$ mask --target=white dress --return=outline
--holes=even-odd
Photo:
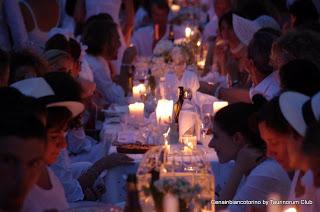
[[[238,188],[233,200],[237,200],[241,201],[248,200],[267,200],[269,195],[272,193],[278,193],[282,198],[287,199],[290,189],[290,180],[287,174],[275,160],[271,159],[266,159],[266,160],[253,169],[250,173],[244,180],[242,184]],[[237,205],[229,205],[228,209],[232,212],[239,211],[246,211],[246,205]],[[263,207],[266,205],[254,205],[254,207]]]
[[[112,16],[114,22],[118,24],[118,31],[120,38],[121,45],[118,51],[118,58],[117,60],[113,60],[112,63],[116,70],[116,74],[120,74],[121,66],[122,62],[123,54],[127,46],[125,42],[123,34],[121,29],[119,17],[120,9],[122,1],[120,0],[87,0],[85,1],[86,5],[86,16],[87,20],[90,16],[96,15],[100,13],[107,13]]]
[[[111,75],[108,63],[103,57],[99,56],[86,55],[85,57],[88,62],[90,67],[93,72],[95,82],[97,87],[96,88],[99,93],[103,96],[104,100],[110,103],[112,103],[125,104],[126,102],[125,95],[123,90],[122,87],[112,81],[111,76]]]
[[[250,96],[250,98],[251,100],[253,96],[257,94],[260,94],[264,96],[267,100],[271,100],[274,97],[280,94],[280,83],[278,71],[275,71],[268,76],[262,81],[257,85],[255,87],[251,87],[249,92]]]
[[[45,45],[45,44],[49,38],[49,36],[48,32],[43,31],[39,28],[38,24],[37,19],[33,11],[33,10],[29,4],[26,0],[19,0],[20,3],[26,6],[31,14],[34,25],[34,29],[33,27],[32,31],[28,32],[28,37],[30,44],[34,47],[37,52],[41,54],[43,52]],[[60,17],[60,11],[59,14],[59,18],[56,26],[54,26],[51,28],[57,27],[59,23]],[[58,4],[60,9],[59,9],[61,12],[61,6],[59,2],[57,1]]]
[[[64,190],[59,180],[55,175],[51,169],[47,167],[48,172],[49,176],[52,186],[52,188],[48,190],[43,189],[36,185],[32,188],[32,189],[28,194],[24,203],[23,210],[25,212],[41,212],[54,209],[59,211],[62,210],[69,208],[65,194]]]

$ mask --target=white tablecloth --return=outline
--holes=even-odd
[[[105,181],[107,191],[102,197],[101,201],[113,204],[127,200],[126,199],[126,176],[132,173],[136,173],[140,162],[143,157],[143,154],[129,154],[128,156],[136,160],[133,165],[116,167],[112,169],[107,172],[104,178],[104,183]],[[213,149],[206,149],[207,157],[211,164],[212,169],[215,176],[216,188],[217,192],[227,180],[233,166],[233,163],[219,164],[217,156]],[[110,142],[116,138],[118,133],[123,130],[124,126],[121,126],[121,124],[109,123],[105,123],[102,130],[101,134],[101,138],[104,141]],[[116,152],[116,147],[110,146],[109,153]]]

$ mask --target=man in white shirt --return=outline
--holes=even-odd
[[[168,38],[169,30],[168,22],[169,6],[165,0],[152,0],[150,3],[150,7],[153,25],[144,27],[138,30],[133,34],[132,41],[133,45],[137,48],[138,56],[152,56],[153,49],[158,41],[165,38]],[[182,37],[184,30],[179,30],[178,26],[173,28],[175,39]]]
[[[270,54],[273,41],[278,37],[278,34],[272,30],[263,29],[259,31],[255,34],[248,47],[248,51],[247,60],[245,65],[246,69],[249,73],[252,81],[252,86],[249,92],[251,100],[255,94],[260,94],[264,96],[267,100],[271,100],[275,96],[279,94],[280,90],[280,82],[279,77],[277,71],[273,71],[273,67],[269,63]]]

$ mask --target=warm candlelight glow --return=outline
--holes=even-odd
[[[171,128],[169,127],[167,132],[163,134],[165,141],[164,147],[168,154],[170,151],[170,146],[167,139],[170,132]]]
[[[134,99],[140,99],[142,95],[145,95],[146,93],[146,86],[143,84],[138,84],[140,85],[133,86],[132,91]]]
[[[185,136],[181,136],[181,142],[187,147],[192,150],[196,148],[197,142],[197,137],[195,136],[187,135],[183,135]]]
[[[201,60],[197,61],[197,66],[201,69],[203,69],[205,66],[205,62],[206,62],[204,58],[203,60]]]
[[[218,112],[221,108],[228,106],[228,102],[224,101],[217,101],[213,103],[213,112],[214,114]]]
[[[198,41],[197,44],[198,47],[200,47],[201,43],[201,41]]]
[[[169,124],[172,122],[173,104],[173,100],[159,99],[158,102],[156,109],[156,113],[157,123],[161,125],[164,125]]]
[[[183,153],[188,154],[192,154],[192,149],[189,147],[188,146],[184,146]]]
[[[181,8],[180,5],[174,4],[172,4],[171,9],[173,13],[175,13],[179,12]]]
[[[192,31],[190,27],[186,27],[185,32],[185,37],[188,39],[191,37]]]
[[[129,104],[129,113],[131,117],[135,120],[139,121],[143,121],[144,119],[144,103],[138,102],[137,102],[133,104]]]
[[[290,208],[289,208],[284,211],[285,212],[297,212],[296,208],[292,208],[294,207]]]

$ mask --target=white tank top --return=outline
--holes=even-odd
[[[31,14],[33,20],[34,26],[34,27],[32,31],[28,32],[29,42],[30,40],[31,45],[33,45],[39,53],[42,53],[44,49],[45,45],[45,44],[49,38],[48,32],[43,31],[39,28],[38,24],[37,19],[33,11],[33,10],[27,1],[23,0],[20,0],[20,2],[26,6]],[[52,27],[53,28],[58,26],[60,18],[60,11],[59,13],[59,17],[56,26]],[[60,6],[61,6],[59,2],[57,2],[60,8]]]
[[[48,190],[43,189],[36,185],[34,186],[27,196],[26,200],[25,200],[23,208],[23,212],[41,212],[52,209],[55,209],[59,211],[62,210],[69,208],[63,187],[59,180],[51,170],[48,166],[47,168],[49,176],[52,186],[52,188]]]

